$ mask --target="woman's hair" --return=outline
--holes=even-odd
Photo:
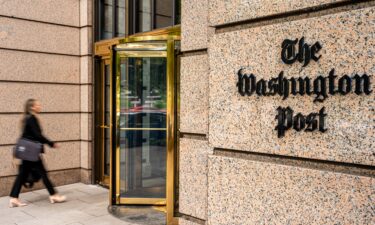
[[[35,99],[28,99],[25,104],[24,110],[24,114],[22,122],[22,127],[24,127],[27,117],[33,113],[32,109],[31,109],[34,105],[37,100]]]

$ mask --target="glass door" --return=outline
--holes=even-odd
[[[173,118],[169,117],[168,100],[173,101],[174,95],[168,95],[168,91],[173,90],[173,85],[168,87],[168,69],[167,42],[153,42],[151,43],[130,43],[119,45],[116,50],[118,101],[117,99],[118,135],[117,168],[117,193],[120,204],[137,204],[166,205],[167,190],[167,168],[168,148],[173,148],[173,144],[168,144],[168,140],[171,130],[168,130],[168,124]]]
[[[102,59],[100,65],[101,70],[98,78],[96,81],[96,94],[97,104],[96,127],[97,153],[98,165],[97,169],[98,171],[97,182],[102,185],[109,186],[110,178],[110,164],[111,138],[111,105],[111,91],[112,89],[110,61],[109,59]]]

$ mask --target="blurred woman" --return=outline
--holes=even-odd
[[[37,162],[22,160],[22,163],[19,167],[19,172],[12,188],[10,195],[11,198],[9,203],[9,207],[13,207],[26,206],[27,204],[20,201],[19,198],[19,194],[21,190],[22,185],[26,183],[30,175],[31,171],[38,174],[41,178],[48,191],[50,195],[49,199],[51,203],[60,202],[64,202],[67,198],[64,196],[58,195],[47,175],[47,172],[42,161],[40,157]],[[23,128],[22,138],[28,139],[30,140],[39,142],[43,144],[48,144],[51,148],[56,148],[59,146],[57,144],[49,140],[44,136],[42,134],[42,130],[39,123],[37,114],[41,112],[41,104],[37,100],[33,99],[28,99],[25,105],[25,114],[22,122]],[[44,149],[42,149],[41,153],[44,153]]]

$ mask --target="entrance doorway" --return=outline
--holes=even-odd
[[[176,172],[177,164],[177,109],[178,65],[177,54],[179,50],[180,27],[165,29],[144,33],[117,40],[117,43],[107,46],[109,59],[109,64],[102,60],[102,68],[108,67],[111,75],[109,81],[103,80],[110,89],[108,100],[110,104],[108,117],[105,110],[101,110],[104,117],[110,119],[99,125],[103,129],[101,140],[110,150],[108,154],[109,171],[106,169],[107,155],[103,152],[103,176],[107,170],[109,176],[110,200],[110,205],[140,205],[163,206],[166,213],[167,224],[176,224],[174,213],[177,203],[176,193],[177,185]],[[106,93],[105,90],[101,99],[104,108],[106,102]],[[104,75],[106,69],[101,69]],[[102,151],[106,151],[104,146]]]

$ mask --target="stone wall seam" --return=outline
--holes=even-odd
[[[13,19],[25,21],[39,23],[52,25],[66,27],[80,29],[81,27],[79,26],[75,26],[71,25],[63,24],[56,23],[43,21],[39,20],[36,20],[24,18],[12,16],[2,15],[0,15],[0,17],[8,18]]]
[[[180,137],[178,138],[186,138],[190,139],[203,140],[208,141],[208,135],[206,134],[194,133],[180,132]]]
[[[231,158],[242,159],[259,162],[295,167],[324,171],[330,172],[369,177],[375,178],[375,166],[347,163],[307,158],[298,157],[281,155],[261,153],[257,152],[240,151],[234,150],[222,149],[214,148],[213,153],[214,156],[219,156]]]
[[[201,220],[203,219],[198,218],[188,215],[181,213],[179,213],[179,217],[188,221],[203,225],[207,224],[206,223],[206,220]]]
[[[68,54],[64,53],[50,52],[37,51],[33,50],[20,49],[8,48],[0,47],[0,50],[18,51],[25,52],[34,53],[47,54],[66,56],[78,57],[82,56],[80,54]],[[83,56],[84,56],[86,55],[82,55]]]
[[[215,34],[234,31],[239,30],[270,25],[274,24],[306,19],[328,15],[360,9],[367,8],[375,6],[375,1],[371,0],[360,0],[358,1],[352,1],[337,3],[333,3],[333,6],[329,7],[311,7],[304,10],[299,10],[291,11],[283,13],[246,20],[220,25],[214,26],[215,30]]]
[[[200,48],[202,49],[197,49],[182,51],[181,52],[182,57],[194,56],[198,55],[202,55],[207,54],[208,48]]]

